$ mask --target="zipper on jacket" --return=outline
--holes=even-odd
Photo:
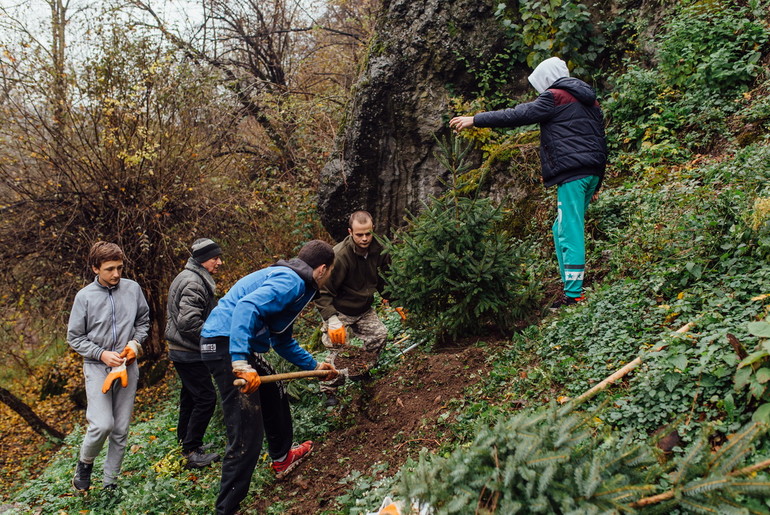
[[[111,348],[114,352],[117,344],[117,333],[116,320],[115,305],[112,290],[108,288],[108,295],[110,302],[112,311],[111,316],[112,327],[113,341]]]

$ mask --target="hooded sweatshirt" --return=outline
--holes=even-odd
[[[302,260],[294,258],[288,261],[280,260],[274,265],[252,273],[238,280],[212,311],[203,326],[201,336],[207,338],[228,337],[231,361],[245,360],[251,352],[266,353],[272,348],[283,358],[304,370],[314,370],[318,363],[292,336],[293,322],[318,291],[312,275],[313,269]]]
[[[560,59],[553,57],[540,64],[529,77],[529,81],[541,94],[535,101],[520,104],[512,108],[478,114],[474,116],[474,127],[517,127],[536,123],[540,124],[541,134],[540,156],[542,177],[546,187],[591,175],[603,177],[606,165],[607,152],[602,111],[596,99],[596,93],[587,83],[575,78],[570,78],[566,64]]]
[[[538,93],[542,93],[550,87],[558,79],[566,77],[570,77],[569,71],[565,62],[557,57],[552,57],[540,63],[535,69],[528,79],[532,86],[536,89]]]

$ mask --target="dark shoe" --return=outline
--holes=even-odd
[[[201,447],[183,455],[187,458],[187,468],[203,468],[220,459],[220,455],[217,453],[204,453]]]
[[[111,484],[107,484],[103,485],[103,490],[113,492],[117,490],[117,484],[115,483],[109,483]]]
[[[272,464],[272,468],[276,475],[276,479],[282,479],[298,466],[312,451],[313,445],[313,441],[307,441],[299,445],[293,446],[285,459],[281,461],[274,461]]]
[[[214,447],[214,443],[206,443],[199,447],[199,451],[203,452],[207,451],[213,447]]]
[[[91,476],[93,467],[93,463],[89,464],[79,461],[78,462],[76,468],[75,474],[72,481],[73,487],[77,490],[83,492],[89,490],[91,483]]]
[[[338,405],[339,401],[334,393],[328,393],[327,392],[326,397],[324,404],[327,407],[333,407]]]
[[[565,295],[567,294],[562,293],[561,297],[554,302],[551,306],[551,309],[558,309],[565,306],[569,306],[577,304],[581,302],[585,301],[585,297],[581,293],[581,296],[576,298]]]

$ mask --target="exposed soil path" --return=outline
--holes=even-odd
[[[316,445],[313,453],[297,471],[281,482],[280,493],[260,498],[255,504],[245,509],[245,513],[264,513],[272,503],[294,500],[287,514],[308,515],[323,512],[332,514],[335,510],[335,498],[350,488],[348,484],[340,484],[340,480],[356,470],[368,475],[372,466],[379,462],[387,462],[389,468],[381,473],[392,476],[409,457],[416,457],[422,447],[435,450],[440,444],[436,423],[440,415],[446,412],[448,400],[461,397],[464,388],[487,377],[490,366],[486,361],[486,350],[475,346],[444,349],[435,354],[414,353],[406,356],[406,361],[396,370],[364,387],[361,394],[354,397],[349,405],[344,405],[329,414],[353,419],[348,427],[329,433],[324,441]]]

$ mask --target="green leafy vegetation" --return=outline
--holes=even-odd
[[[659,65],[651,68],[635,60],[627,61],[627,70],[610,78],[613,92],[605,104],[608,116],[612,119],[612,130],[608,131],[609,144],[618,154],[618,165],[634,171],[667,163],[680,163],[690,158],[694,153],[706,151],[719,139],[730,135],[729,117],[740,110],[740,94],[747,91],[763,69],[758,61],[767,50],[770,32],[764,21],[765,15],[758,2],[751,2],[746,7],[730,2],[699,2],[681,7],[666,25],[666,29],[657,39]]]
[[[739,392],[745,390],[750,403],[758,405],[752,417],[753,420],[770,424],[770,396],[767,389],[770,378],[770,319],[748,323],[748,331],[751,335],[760,338],[756,349],[739,363],[738,370],[735,375],[735,387]]]

